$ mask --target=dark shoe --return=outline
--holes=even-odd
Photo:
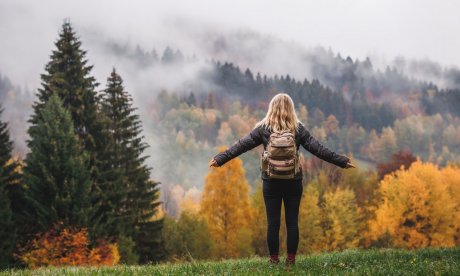
[[[295,256],[297,255],[293,254],[288,254],[288,255],[286,259],[286,266],[291,266],[295,264]]]
[[[271,255],[269,261],[270,264],[277,264],[279,263],[279,259],[278,255]]]

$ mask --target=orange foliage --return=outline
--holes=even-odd
[[[22,249],[18,257],[25,264],[30,268],[36,268],[42,266],[65,266],[88,265],[113,265],[118,264],[120,257],[117,244],[110,244],[105,241],[100,241],[97,247],[93,248],[89,247],[88,231],[85,229],[79,229],[54,227],[47,232],[39,234]]]
[[[120,257],[117,244],[110,244],[106,241],[101,241],[98,246],[92,249],[91,250],[88,257],[88,264],[93,265],[99,265],[110,266],[115,265],[119,263]]]
[[[459,193],[460,169],[452,167],[440,169],[434,164],[417,161],[407,170],[401,170],[386,176],[380,183],[379,192],[382,199],[376,210],[375,219],[369,223],[369,236],[371,240],[377,240],[388,235],[393,246],[408,248],[417,248],[429,246],[438,247],[454,247],[458,238],[460,223],[460,198]]]

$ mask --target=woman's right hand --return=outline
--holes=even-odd
[[[217,161],[215,159],[211,159],[209,162],[209,167],[218,167]]]
[[[350,162],[352,161],[348,161],[345,168],[347,169],[350,168],[356,168],[356,166],[352,163]]]

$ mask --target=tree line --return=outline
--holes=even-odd
[[[162,199],[167,206],[167,210],[173,214],[177,212],[178,206],[169,190],[174,189],[177,185],[186,190],[195,187],[202,190],[202,182],[198,180],[208,173],[206,167],[197,165],[206,163],[207,159],[215,154],[215,148],[221,145],[229,146],[252,129],[256,122],[264,116],[265,109],[251,107],[248,103],[236,101],[230,102],[227,98],[213,92],[202,95],[178,95],[174,92],[162,91],[158,95],[150,110],[152,120],[148,123],[155,126],[155,141],[162,146],[155,152],[164,157],[155,166],[163,185]],[[333,115],[327,115],[319,108],[309,109],[301,103],[297,103],[296,108],[300,121],[309,129],[313,136],[329,147],[345,154],[352,154],[361,164],[373,169],[379,164],[386,162],[397,152],[401,150],[409,151],[422,160],[444,166],[450,163],[458,163],[460,154],[460,122],[457,117],[449,115],[412,115],[401,119],[397,119],[389,126],[380,131],[373,129],[369,131],[357,123],[348,126]],[[260,147],[241,156],[249,183],[253,189],[259,176],[259,165]],[[309,159],[311,155],[302,150],[305,157]]]

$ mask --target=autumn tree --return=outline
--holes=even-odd
[[[263,195],[263,191],[261,182],[257,187],[251,198],[251,200],[254,212],[254,216],[251,224],[252,226],[252,245],[254,249],[256,254],[260,256],[266,256],[268,253],[267,242],[266,238],[267,232],[267,220],[264,201]]]
[[[359,240],[359,232],[360,228],[359,221],[359,211],[353,191],[349,189],[338,188],[335,190],[330,190],[325,193],[324,196],[323,208],[324,216],[323,228],[325,232],[325,237],[326,249],[331,250],[340,250],[357,247]]]
[[[204,189],[202,196],[200,213],[205,219],[209,227],[210,233],[215,245],[215,256],[220,257],[231,257],[246,256],[251,253],[251,238],[250,225],[253,216],[248,193],[248,185],[241,159],[235,158],[221,167],[216,168],[212,168],[206,177]]]
[[[383,163],[383,162],[387,162],[398,148],[397,142],[397,138],[394,130],[390,127],[384,127],[379,137],[375,130],[372,130],[369,136],[369,144],[362,150],[365,155],[372,160]]]
[[[334,115],[329,115],[325,121],[323,122],[323,126],[325,130],[327,136],[336,136],[339,130],[339,122]]]
[[[354,193],[356,198],[356,202],[360,208],[362,208],[372,203],[375,197],[378,186],[378,177],[376,173],[372,171],[364,171],[358,168],[351,170],[341,170],[341,176],[337,184],[339,186],[343,188],[347,188],[351,189]]]
[[[307,187],[302,197],[299,213],[299,223],[300,235],[299,248],[298,253],[307,254],[314,252],[318,252],[324,249],[325,241],[322,226],[322,211],[319,205],[319,193],[317,185],[310,183]]]
[[[394,130],[390,127],[384,127],[380,136],[380,140],[378,146],[378,157],[376,160],[381,162],[390,159],[390,158],[394,152],[398,149],[397,142],[397,138]]]
[[[429,246],[438,247],[450,247],[455,246],[458,233],[458,228],[460,224],[459,217],[458,183],[460,183],[460,169],[451,167],[440,169],[434,164],[415,161],[408,170],[401,169],[392,174],[386,176],[380,183],[379,191],[381,198],[375,213],[375,219],[369,222],[369,237],[376,245],[386,242],[393,246],[408,248],[417,248]]]
[[[442,170],[443,175],[448,187],[448,192],[452,197],[454,203],[453,210],[453,226],[455,229],[454,239],[455,241],[455,245],[458,246],[460,245],[460,184],[459,186],[460,180],[460,166],[450,165]]]

